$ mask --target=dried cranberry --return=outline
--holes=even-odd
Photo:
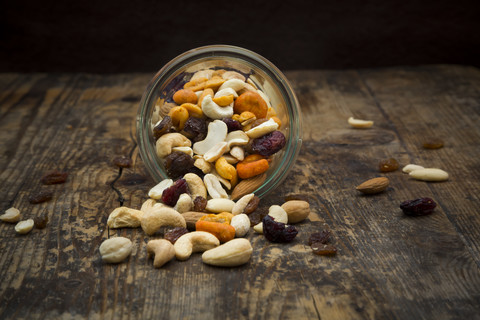
[[[240,122],[236,120],[234,120],[230,118],[223,118],[222,121],[227,125],[228,131],[229,132],[240,130],[242,130],[242,126]]]
[[[274,154],[279,151],[284,147],[286,143],[286,139],[283,133],[279,131],[274,131],[270,133],[258,138],[254,139],[252,143],[252,150],[257,153],[264,156],[269,156]]]
[[[180,195],[184,193],[187,193],[188,189],[186,180],[184,179],[179,179],[170,187],[164,190],[162,194],[162,201],[163,203],[173,207],[177,202]]]
[[[314,243],[318,243],[325,244],[329,242],[331,236],[331,232],[327,230],[322,230],[322,231],[311,234],[311,235],[308,241],[308,244],[311,245]]]
[[[65,183],[67,179],[68,175],[68,173],[66,172],[62,172],[57,170],[53,170],[44,175],[41,179],[41,183],[45,185],[60,184]]]
[[[170,130],[173,126],[173,122],[170,116],[166,115],[162,120],[162,121],[153,128],[153,132],[155,140],[156,140],[161,136],[169,132],[170,132]]]
[[[263,225],[263,232],[265,236],[269,241],[276,242],[291,242],[295,238],[298,233],[295,227],[291,225],[287,226],[283,223],[273,221],[275,220],[271,216],[267,215],[262,219]]]
[[[419,216],[431,214],[436,206],[436,203],[430,198],[424,197],[426,198],[420,198],[412,200],[407,200],[401,203],[400,207],[405,214],[411,216]]]
[[[183,227],[176,227],[174,228],[169,230],[165,233],[164,238],[169,241],[173,244],[183,235],[189,232],[188,229],[187,229]]]
[[[203,119],[193,117],[189,117],[185,123],[184,128],[182,133],[194,142],[197,142],[205,139],[206,136],[208,131],[208,128],[205,120]]]
[[[184,174],[189,172],[189,171],[194,165],[194,159],[189,155],[183,152],[174,151],[165,158],[164,166],[165,166],[167,173],[170,177],[174,179],[184,175]]]
[[[206,199],[201,196],[197,196],[193,201],[193,211],[198,212],[204,212],[206,208],[207,204],[207,199]]]
[[[311,246],[313,253],[319,255],[336,255],[337,251],[336,247],[332,245],[319,242],[314,242]]]

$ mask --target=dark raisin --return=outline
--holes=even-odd
[[[243,213],[249,215],[256,210],[259,204],[260,200],[260,198],[256,196],[254,196],[249,202],[245,208],[244,209]],[[263,220],[263,217],[262,218]]]
[[[193,173],[197,175],[198,176],[203,179],[205,175],[202,170],[195,166],[191,166],[193,167],[189,168],[187,173]]]
[[[444,145],[444,144],[443,140],[436,138],[431,138],[429,139],[423,143],[423,147],[426,149],[438,149],[443,147]]]
[[[48,222],[48,216],[46,215],[41,215],[43,216],[36,217],[32,220],[34,220],[34,224],[35,228],[40,229],[41,229],[45,228]]]
[[[207,199],[204,198],[200,196],[197,196],[193,201],[193,211],[198,212],[205,212],[206,207],[207,205]]]
[[[286,139],[283,133],[279,131],[274,131],[270,133],[258,138],[254,139],[252,143],[252,150],[257,153],[264,156],[269,156],[274,154],[279,151],[284,147],[286,143]]]
[[[274,221],[274,220],[271,216],[267,215],[262,219],[263,225],[263,233],[268,240],[274,242],[291,242],[295,238],[298,233],[297,229],[292,225],[286,225],[286,224]]]
[[[183,152],[174,151],[165,158],[164,166],[165,166],[168,175],[173,179],[175,179],[189,172],[189,171],[194,165],[194,159],[189,155]]]
[[[311,246],[312,249],[314,254],[321,255],[336,255],[337,251],[336,247],[332,245],[319,242],[314,242]]]
[[[391,172],[396,170],[399,168],[399,164],[397,160],[393,158],[390,158],[379,162],[379,171],[382,172]]]
[[[188,191],[187,183],[185,179],[179,179],[170,187],[164,190],[162,194],[162,201],[163,203],[173,207],[177,203],[179,196],[183,193],[187,193]]]
[[[189,232],[186,228],[182,227],[176,227],[174,228],[169,230],[165,233],[164,238],[169,241],[173,244],[183,235]]]
[[[436,203],[430,198],[426,197],[424,198],[420,198],[412,200],[407,200],[401,203],[400,207],[405,214],[411,216],[419,216],[431,214],[436,206]]]
[[[170,132],[172,127],[173,127],[173,122],[170,116],[166,115],[162,120],[162,121],[153,128],[153,134],[156,141],[160,136]]]
[[[29,202],[32,204],[37,204],[45,202],[51,200],[53,197],[53,192],[49,191],[41,191],[31,195],[29,198]]]
[[[114,165],[120,168],[127,168],[131,167],[131,159],[128,157],[124,155],[123,156],[119,156],[114,158],[112,162]]]
[[[223,118],[222,121],[227,124],[228,132],[230,132],[240,130],[242,130],[242,126],[240,122],[236,120],[234,120],[230,118]]]
[[[193,142],[197,142],[203,140],[204,140],[207,135],[208,129],[206,121],[203,119],[198,118],[194,117],[189,117],[185,123],[182,133],[188,138],[192,140]]]
[[[311,234],[308,241],[308,245],[312,245],[314,243],[320,243],[325,244],[329,242],[331,236],[331,232],[327,230],[322,230],[322,231]]]
[[[41,183],[45,185],[60,184],[65,183],[67,179],[69,173],[56,170],[53,170],[44,175],[41,179]]]
[[[258,208],[258,209],[249,214],[248,214],[251,224],[252,227],[261,222],[262,222],[263,218],[268,214],[268,212],[266,208]]]
[[[309,200],[308,195],[304,194],[291,194],[286,196],[285,195],[284,201],[286,202],[294,200],[298,200],[302,201],[309,202]]]

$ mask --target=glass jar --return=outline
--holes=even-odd
[[[176,91],[182,88],[195,72],[206,69],[222,69],[239,72],[249,79],[270,98],[270,102],[282,124],[279,130],[283,132],[286,138],[286,144],[284,148],[275,154],[267,172],[267,177],[261,186],[254,191],[257,196],[263,197],[278,187],[287,176],[295,162],[301,147],[302,124],[300,107],[293,91],[285,76],[270,62],[261,56],[251,51],[239,47],[224,45],[211,45],[197,48],[186,52],[178,56],[166,64],[153,78],[148,85],[141,100],[137,115],[137,140],[141,157],[148,171],[156,182],[168,178],[163,162],[156,154],[155,141],[153,134],[153,128],[160,118],[157,100],[171,98]]]

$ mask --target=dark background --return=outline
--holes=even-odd
[[[229,44],[244,47],[261,54],[282,69],[335,69],[447,63],[480,66],[480,1],[453,0],[425,1],[301,1],[186,1],[182,0],[162,1],[146,1],[106,0],[102,1],[0,0],[0,72],[91,72],[100,73],[123,72],[149,72],[158,70],[167,62],[182,52],[199,46],[211,44]]]

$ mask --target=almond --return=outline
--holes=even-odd
[[[233,190],[231,194],[231,200],[236,200],[242,197],[243,196],[251,193],[261,186],[266,179],[266,174],[262,174],[248,179],[243,180],[239,183],[237,185]]]
[[[389,179],[385,177],[377,177],[379,178],[374,178],[366,181],[356,187],[357,190],[365,194],[375,194],[379,193],[383,191],[388,187],[389,183]]]
[[[185,220],[186,221],[187,229],[191,230],[195,230],[195,223],[203,216],[207,214],[208,213],[202,212],[189,211],[187,212],[181,213]]]

